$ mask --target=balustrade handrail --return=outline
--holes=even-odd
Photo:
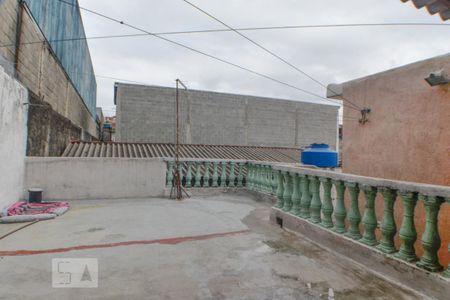
[[[433,196],[445,198],[450,202],[450,186],[435,185],[415,182],[393,180],[381,178],[362,176],[334,171],[312,169],[299,166],[286,165],[278,163],[279,164],[271,164],[275,170],[293,172],[306,175],[328,178],[334,180],[339,180],[347,182],[352,182],[364,185],[388,188],[404,192],[416,192],[428,196]]]
[[[249,190],[277,196],[275,208],[317,224],[377,249],[387,254],[393,254],[400,259],[409,262],[418,261],[417,266],[429,271],[437,272],[442,270],[437,254],[441,244],[438,228],[438,211],[445,199],[450,204],[450,187],[420,183],[361,176],[334,171],[313,169],[295,164],[261,161],[224,159],[180,158],[182,184],[186,187],[245,187]],[[419,259],[416,253],[414,245],[417,238],[417,234],[414,222],[414,210],[418,201],[422,201],[425,208],[425,227],[421,242],[424,253]],[[383,212],[380,226],[377,220],[375,205],[376,193],[380,193],[383,199]],[[167,163],[166,183],[169,188],[173,183],[174,159],[164,159]],[[403,203],[403,214],[401,222],[395,219],[394,204],[397,198]],[[399,248],[395,246],[394,238],[398,233],[401,243]],[[360,193],[364,196],[364,207],[359,207]],[[381,233],[381,239],[377,239],[375,231],[379,226]],[[344,193],[347,189],[350,196],[346,205]],[[450,277],[450,265],[442,275]],[[336,195],[333,201],[331,194],[333,185]]]

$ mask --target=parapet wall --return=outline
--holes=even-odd
[[[164,196],[166,173],[166,163],[161,159],[140,159],[118,158],[71,158],[27,157],[26,162],[25,179],[23,193],[24,200],[28,197],[27,188],[37,187],[44,189],[44,200],[110,199],[141,198]]]

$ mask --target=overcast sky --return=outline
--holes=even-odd
[[[276,30],[244,32],[248,36],[302,69],[325,84],[350,80],[416,61],[450,52],[450,26],[416,27],[324,28]],[[89,40],[89,47],[96,74],[156,85],[174,86],[176,77],[182,79],[189,88],[308,101],[317,101],[315,97],[256,76],[152,37],[148,36],[101,40]],[[422,22],[445,23],[436,15],[431,17],[425,9],[418,10],[410,3],[403,3],[399,0],[228,0],[192,0],[192,2],[233,27],[247,27],[324,24],[406,22]],[[152,32],[158,32],[212,29],[223,29],[222,25],[202,14],[181,0],[79,0],[80,6],[94,10]],[[176,41],[324,96],[325,89],[264,52],[233,32],[165,36]],[[134,30],[83,11],[82,12],[86,36],[140,33]],[[114,114],[113,95],[114,80],[97,77],[98,89],[97,106],[102,106],[108,116]]]

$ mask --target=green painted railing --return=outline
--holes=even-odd
[[[231,161],[227,160],[188,159],[182,159],[179,164],[179,168],[182,185],[187,188],[196,187],[206,188],[207,187],[243,187],[246,183],[247,169],[247,165],[246,161],[236,160]],[[174,178],[175,162],[172,160],[167,161],[166,184],[167,187],[172,187]]]
[[[441,245],[441,241],[438,227],[438,217],[441,206],[445,203],[450,204],[450,187],[396,181],[366,177],[321,170],[297,167],[278,166],[274,165],[270,172],[271,176],[277,184],[276,196],[277,200],[275,207],[303,219],[323,227],[331,229],[352,239],[408,262],[415,262],[417,266],[431,272],[439,272],[443,270],[443,266],[439,263],[438,254]],[[426,216],[424,233],[422,234],[421,243],[424,252],[422,256],[418,257],[414,245],[417,239],[417,235],[414,214],[417,201],[423,202]],[[394,215],[394,204],[400,200],[403,208],[403,215],[401,223],[397,225]],[[375,200],[378,193],[382,196],[384,210],[382,216],[376,216],[375,207]],[[254,182],[264,182],[265,173],[260,171],[261,167],[249,165],[249,170],[257,169]],[[377,240],[375,233],[380,218],[381,239]],[[399,247],[395,247],[394,238],[398,235],[401,242]],[[441,274],[446,277],[450,277],[450,266]],[[348,194],[348,208],[344,200],[346,189]],[[332,186],[334,186],[335,199],[331,198]],[[266,192],[257,185],[259,191]],[[254,186],[249,180],[249,187]]]
[[[438,214],[443,203],[450,204],[450,187],[439,186],[366,177],[322,170],[283,165],[269,162],[213,160],[183,160],[180,166],[183,185],[187,187],[245,187],[249,190],[277,197],[275,207],[319,226],[330,229],[351,239],[367,245],[387,254],[393,254],[396,258],[415,264],[419,267],[432,272],[442,272],[443,266],[439,263],[438,254],[441,244],[438,226]],[[414,245],[417,239],[415,213],[416,204],[420,201],[424,204],[426,217],[424,233],[422,234],[421,243],[424,253],[420,258],[417,254]],[[399,200],[403,208],[402,221],[397,225],[394,215],[394,205]],[[166,183],[169,188],[173,183],[174,161],[168,161]],[[382,196],[384,210],[381,216],[376,216],[375,203],[377,194]],[[441,275],[450,278],[450,265]],[[401,242],[399,248],[395,246],[394,240],[397,234]],[[375,233],[378,227],[381,233],[381,239],[377,240]],[[345,201],[346,193],[348,197],[348,208]]]

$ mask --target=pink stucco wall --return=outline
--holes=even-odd
[[[371,109],[368,123],[361,125],[357,120],[360,116],[360,112],[344,107],[342,165],[343,172],[367,176],[450,186],[450,84],[431,87],[424,79],[430,72],[443,69],[450,75],[450,53],[445,55],[422,61],[352,81],[343,84],[343,97],[362,107],[367,107]],[[442,241],[442,246],[439,253],[441,263],[446,266],[450,262],[447,246],[450,241],[450,204],[442,204],[439,216],[439,229]],[[420,241],[425,222],[423,204],[419,203],[416,210],[416,225],[419,237],[416,245],[420,255],[422,252]],[[397,199],[395,208],[397,228],[399,230],[401,224],[402,210],[401,200]],[[377,197],[377,216],[380,221],[383,210],[382,197]],[[360,202],[364,203],[361,196]]]

